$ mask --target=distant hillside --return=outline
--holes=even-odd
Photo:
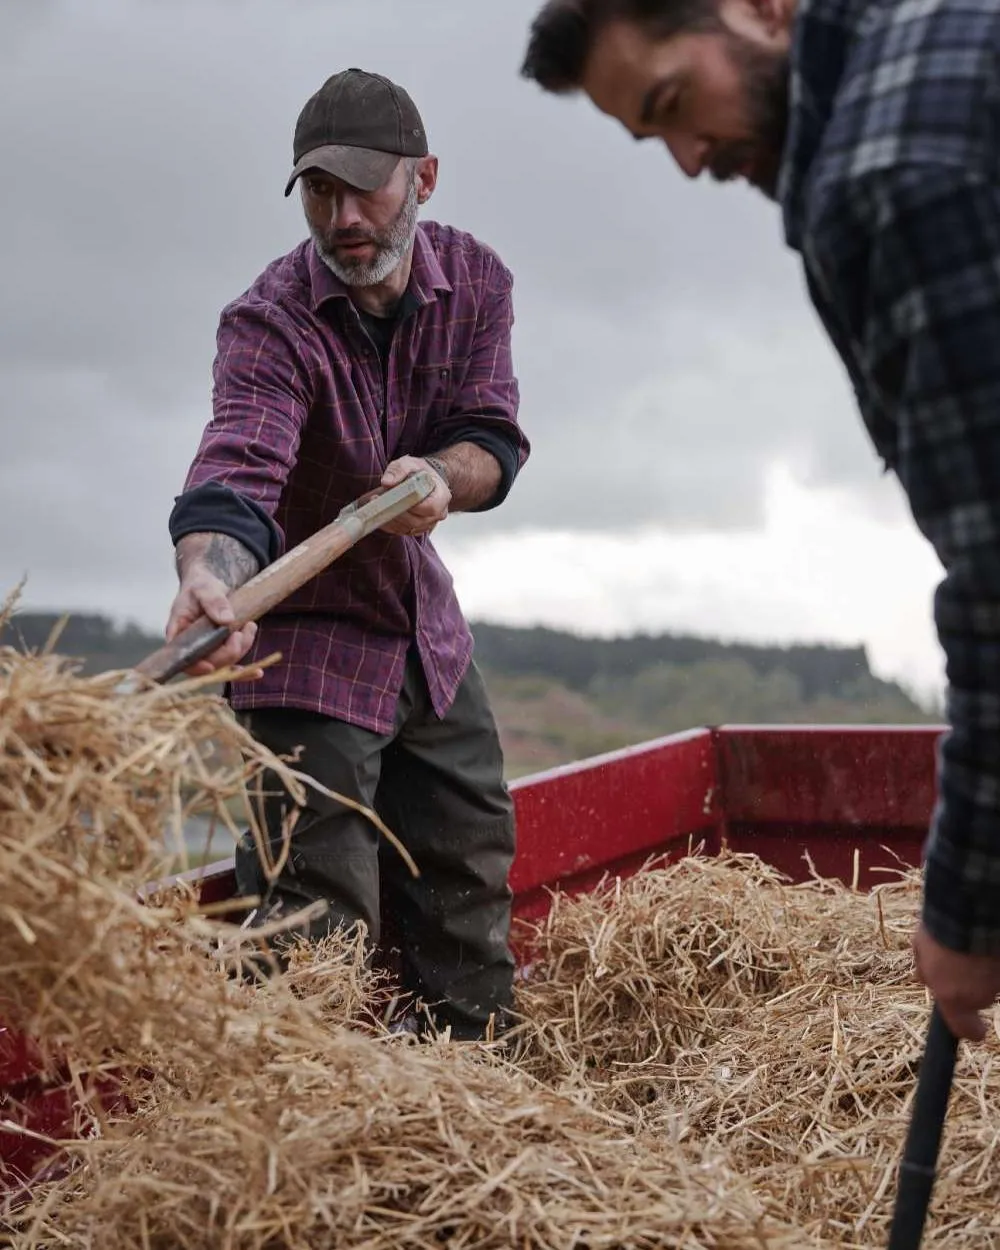
[[[742,662],[760,676],[781,670],[797,681],[802,698],[810,700],[827,695],[837,696],[860,683],[871,690],[898,691],[897,687],[879,681],[872,675],[864,649],[798,645],[785,648],[721,642],[699,637],[667,634],[642,634],[610,639],[581,636],[543,627],[521,628],[478,623],[474,626],[478,662],[502,674],[554,676],[572,689],[585,691],[596,682],[611,682],[632,677],[654,665],[669,664],[683,666],[721,660]]]
[[[815,646],[763,647],[675,635],[642,635],[608,640],[583,637],[545,628],[522,629],[479,623],[474,626],[478,660],[487,679],[504,740],[509,775],[515,776],[697,726],[730,723],[893,723],[926,723],[936,719],[897,685],[873,676],[864,649]]]
[[[935,719],[896,685],[873,676],[864,649],[816,646],[764,647],[668,634],[598,639],[545,628],[516,628],[475,621],[476,654],[492,695],[511,777],[696,726],[724,723],[921,723]],[[96,614],[71,616],[55,648],[59,653],[77,658],[88,672],[131,667],[161,643],[162,639]],[[31,650],[43,648],[60,620],[56,614],[19,612],[0,637],[0,642]]]
[[[81,660],[84,672],[96,672],[132,667],[163,643],[163,638],[154,636],[131,624],[119,625],[103,614],[81,614],[68,616],[54,649],[60,654]],[[0,643],[35,652],[44,648],[63,619],[58,613],[16,612],[5,630],[0,633]]]

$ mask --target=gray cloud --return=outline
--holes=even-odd
[[[535,0],[471,7],[466,0],[420,0],[418,22],[412,0],[6,0],[0,8],[0,161],[8,174],[0,234],[0,390],[5,437],[0,473],[0,521],[6,533],[0,578],[9,583],[27,567],[42,595],[59,597],[58,585],[102,585],[107,602],[170,592],[166,516],[209,411],[211,364],[218,310],[304,233],[297,201],[282,198],[295,114],[326,74],[351,63],[377,68],[404,81],[420,104],[443,169],[432,214],[472,230],[496,247],[516,274],[517,321],[515,345],[533,459],[506,507],[489,516],[456,520],[458,538],[517,526],[621,531],[652,523],[675,529],[747,528],[760,522],[764,471],[777,458],[811,481],[852,486],[860,508],[878,506],[877,471],[840,372],[806,305],[794,259],[783,251],[777,211],[747,191],[685,185],[662,152],[632,144],[584,102],[548,99],[516,74]]]

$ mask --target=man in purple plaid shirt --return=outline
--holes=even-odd
[[[379,811],[421,869],[415,880],[365,817],[313,792],[297,817],[288,865],[268,890],[253,845],[237,848],[237,877],[241,893],[266,895],[256,917],[271,919],[320,900],[329,905],[324,920],[307,927],[310,938],[363,922],[373,943],[379,942],[381,890],[399,929],[405,987],[430,1007],[429,1018],[458,1038],[476,1038],[501,1023],[512,992],[509,869],[515,846],[514,820],[495,723],[472,653],[472,636],[430,534],[452,511],[485,511],[503,502],[530,449],[517,421],[519,393],[511,358],[512,276],[494,252],[465,232],[416,218],[436,186],[437,159],[429,154],[422,120],[408,93],[381,76],[351,69],[331,77],[307,103],[298,120],[287,196],[298,183],[311,237],[271,265],[222,313],[214,371],[213,414],[169,522],[181,584],[167,625],[168,638],[202,614],[228,624],[227,593],[331,520],[346,503],[430,468],[436,489],[419,505],[359,544],[258,623],[238,631],[195,673],[280,651],[282,661],[226,694],[255,737],[280,754],[302,747],[300,767],[324,786]],[[267,829],[276,845],[291,800],[268,778]]]

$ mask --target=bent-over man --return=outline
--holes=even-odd
[[[919,972],[957,1036],[983,1037],[982,1011],[1000,992],[1000,189],[1000,8],[991,0],[925,0],[915,4],[881,0],[551,0],[535,19],[522,71],[555,94],[581,91],[635,139],[661,141],[686,175],[746,180],[780,203],[786,242],[802,259],[809,295],[852,382],[868,433],[886,468],[897,473],[915,517],[945,567],[935,604],[938,634],[947,660],[949,731],[940,749],[939,799],[927,847],[922,921],[913,941]]]

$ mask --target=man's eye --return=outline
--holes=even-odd
[[[680,98],[680,93],[673,93],[662,102],[659,111],[659,120],[664,121],[669,120],[677,114]]]

